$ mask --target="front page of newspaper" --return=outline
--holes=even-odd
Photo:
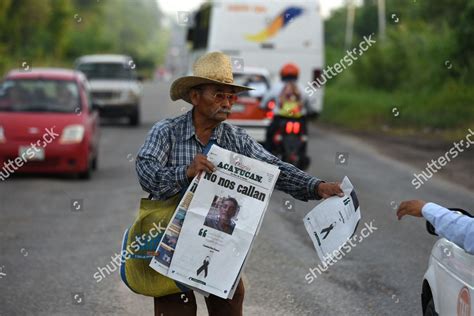
[[[223,298],[228,298],[233,292],[233,286],[236,282],[270,200],[275,184],[280,172],[278,167],[228,151],[217,146],[213,146],[208,154],[208,159],[218,168],[215,172],[202,175],[186,215],[168,272],[169,277],[179,282]]]

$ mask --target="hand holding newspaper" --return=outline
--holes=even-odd
[[[208,153],[208,158],[218,169],[212,173],[203,173],[196,177],[183,198],[189,197],[186,204],[180,203],[157,249],[158,256],[151,261],[150,267],[187,286],[224,298],[231,298],[232,296],[261,224],[280,171],[278,167],[231,152],[214,145]]]
[[[342,181],[341,188],[344,193],[344,197],[330,197],[319,204],[308,213],[303,220],[305,226],[316,249],[318,256],[323,262],[331,258],[334,251],[339,250],[351,237],[355,232],[361,217],[359,203],[358,199],[352,184],[346,176]]]

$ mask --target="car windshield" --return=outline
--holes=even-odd
[[[83,72],[89,80],[99,79],[126,80],[132,80],[135,78],[135,74],[133,70],[124,63],[83,63],[78,65],[77,69]]]
[[[234,83],[240,85],[247,86],[254,89],[254,90],[244,92],[239,94],[240,97],[262,97],[266,93],[270,86],[268,80],[264,76],[257,74],[249,74],[236,73],[234,76]]]
[[[0,85],[0,112],[58,112],[69,113],[74,112],[80,108],[80,99],[77,85],[74,81],[33,79],[21,79],[17,80],[7,80]]]

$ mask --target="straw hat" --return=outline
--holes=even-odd
[[[192,103],[190,99],[189,92],[191,88],[203,84],[216,84],[228,86],[235,88],[236,93],[248,90],[252,90],[252,88],[247,87],[234,84],[231,61],[230,57],[220,52],[211,52],[200,57],[193,65],[193,76],[187,76],[176,79],[172,84],[170,90],[170,96],[173,101],[181,99],[189,103]]]

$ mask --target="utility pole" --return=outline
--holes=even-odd
[[[348,0],[346,1],[347,5],[347,15],[346,24],[345,45],[345,50],[346,50],[350,49],[352,44],[354,27],[355,13],[355,8],[354,1],[352,0]]]
[[[379,38],[381,41],[385,40],[386,36],[386,17],[385,10],[386,12],[385,4],[385,0],[378,0],[378,22],[379,34]]]

